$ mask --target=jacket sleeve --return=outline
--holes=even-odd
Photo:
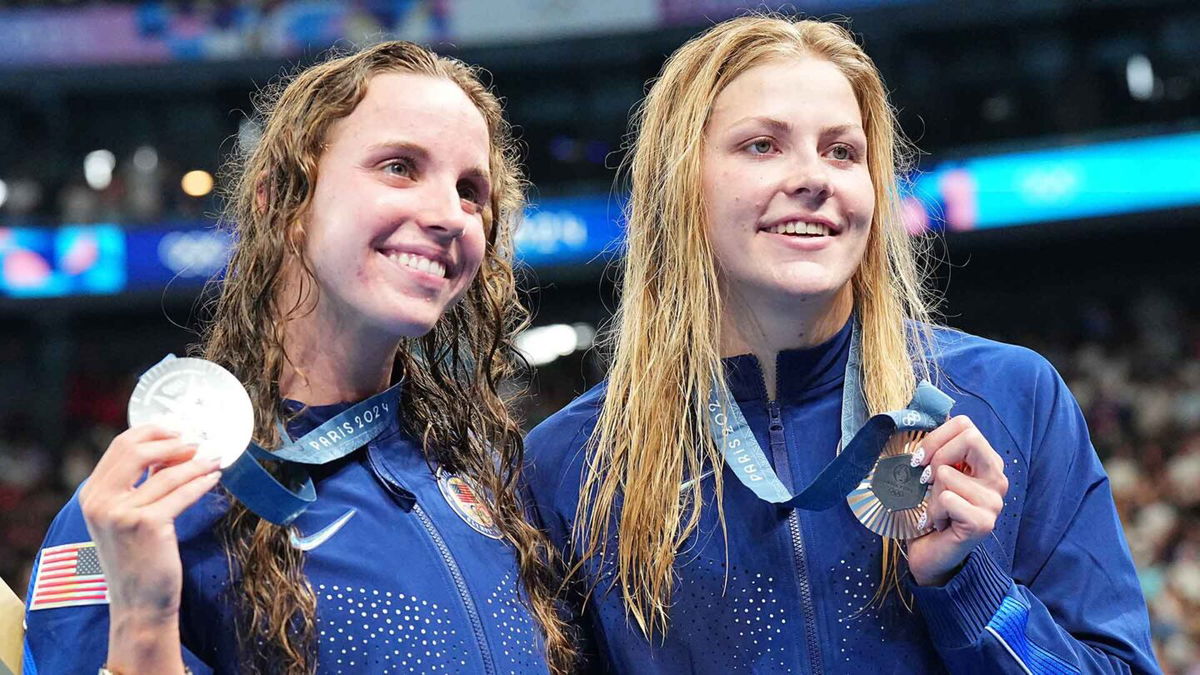
[[[973,550],[958,573],[943,587],[922,588],[908,582],[946,667],[953,673],[1160,673],[1151,647],[1146,606],[1112,498],[1108,480],[1089,439],[1083,415],[1061,378],[1043,359],[1035,381],[1032,416],[1028,487],[1021,515],[1010,575],[996,560],[1002,553],[991,540]]]
[[[23,671],[25,675],[69,673],[96,673],[105,662],[108,648],[109,618],[107,599],[100,603],[38,608],[33,601],[42,561],[42,552],[38,553],[26,596],[25,633],[23,661]],[[54,520],[43,543],[42,550],[59,545],[90,542],[76,493]],[[213,669],[185,647],[183,651],[183,661],[195,675],[213,673]]]

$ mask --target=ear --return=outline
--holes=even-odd
[[[262,214],[266,212],[269,201],[272,196],[272,191],[270,186],[268,173],[264,171],[258,177],[255,182],[255,208],[258,213]]]

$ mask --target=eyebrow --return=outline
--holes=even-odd
[[[788,133],[792,128],[790,124],[781,120],[775,118],[764,116],[750,116],[739,119],[728,127],[735,128],[751,123],[760,124],[769,128],[773,131],[780,133]]]
[[[750,116],[739,119],[728,128],[735,128],[748,123],[755,123],[763,125],[777,133],[789,133],[792,129],[792,125],[787,122],[769,116]],[[859,124],[842,124],[822,129],[822,135],[836,135],[844,133],[860,133],[865,134],[865,130]]]
[[[384,141],[372,144],[365,150],[368,154],[373,155],[381,152],[402,153],[414,155],[421,159],[428,159],[428,152],[422,146],[406,141],[397,141]]]

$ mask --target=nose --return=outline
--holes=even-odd
[[[463,208],[457,185],[454,181],[436,181],[432,180],[427,182],[421,197],[420,205],[416,220],[422,228],[441,239],[450,240],[457,239],[463,235],[469,222],[469,216]]]
[[[814,153],[806,153],[800,156],[795,157],[788,167],[785,189],[788,194],[819,200],[826,199],[833,194],[833,189],[828,166],[823,162],[821,157]]]

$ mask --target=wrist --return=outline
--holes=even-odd
[[[924,617],[932,639],[943,648],[956,649],[976,642],[1001,605],[1014,582],[1005,569],[995,563],[984,547],[980,546],[969,554],[962,567],[943,586],[919,586],[910,571],[906,584],[913,596],[916,607]]]
[[[939,587],[944,586],[965,566],[965,558],[947,571],[926,575],[920,574],[915,571],[910,570],[914,580],[917,585],[923,587]]]
[[[110,608],[110,629],[106,668],[113,672],[125,674],[150,672],[159,673],[185,673],[179,632],[178,612],[165,613],[161,611],[154,611]]]

